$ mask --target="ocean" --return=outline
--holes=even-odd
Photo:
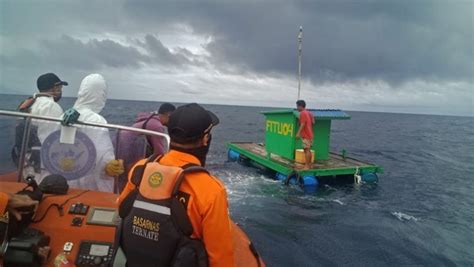
[[[358,185],[343,183],[321,184],[316,193],[306,195],[298,186],[285,186],[255,169],[227,161],[226,143],[233,141],[264,142],[264,119],[260,112],[269,108],[215,105],[204,105],[219,116],[221,124],[214,129],[212,145],[208,160],[208,168],[225,183],[228,193],[231,216],[249,235],[268,266],[429,266],[474,266],[474,117],[464,117],[358,112],[347,111],[353,118],[348,121],[334,121],[331,138],[331,149],[336,152],[346,149],[349,156],[383,166],[385,172],[379,176],[378,185]],[[138,112],[156,110],[161,103],[135,101],[109,100],[102,114],[111,123],[130,125]],[[0,173],[13,168],[10,158],[10,149],[14,131],[14,120],[0,116]],[[0,95],[0,109],[14,109],[25,96]],[[75,99],[67,98],[60,101],[63,107],[71,107]]]

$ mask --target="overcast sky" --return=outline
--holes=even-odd
[[[474,1],[424,1],[420,0],[366,1],[313,0],[299,1],[256,0],[232,1],[82,1],[72,0],[50,1],[0,0],[0,93],[33,94],[36,89],[36,79],[42,73],[53,72],[71,84],[64,91],[65,96],[75,96],[81,79],[89,73],[102,73],[110,86],[109,98],[185,102],[292,107],[297,97],[297,36],[299,25],[303,26],[302,96],[311,108],[340,108],[354,110],[466,115],[474,116],[474,86],[473,23]]]

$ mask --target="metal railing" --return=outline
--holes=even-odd
[[[29,143],[29,139],[31,127],[32,119],[39,120],[55,122],[62,122],[62,118],[58,118],[46,116],[33,115],[33,114],[12,111],[0,110],[0,116],[6,116],[19,118],[23,118],[25,122],[18,166],[18,181],[19,183],[22,179],[23,172],[27,150],[27,144]],[[129,131],[145,135],[152,136],[158,136],[164,138],[166,141],[166,150],[168,150],[170,145],[170,137],[166,134],[158,132],[142,129],[136,128],[113,124],[106,124],[87,122],[79,121],[76,123],[69,126],[73,127],[77,125],[96,127],[104,128],[109,129],[113,129],[117,130],[117,138],[122,130]],[[116,146],[116,150],[118,146],[117,141]],[[114,186],[115,191],[116,186]]]

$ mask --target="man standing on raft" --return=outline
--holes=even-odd
[[[314,136],[313,129],[314,122],[314,118],[312,114],[306,109],[306,104],[304,100],[298,100],[296,103],[297,109],[300,113],[299,121],[300,125],[299,129],[295,137],[302,139],[303,147],[305,155],[305,169],[311,169],[312,163],[312,157],[311,148]]]

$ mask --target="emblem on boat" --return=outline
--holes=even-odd
[[[149,176],[148,182],[150,187],[155,188],[161,185],[162,181],[163,181],[163,177],[161,173],[157,172],[155,172]]]
[[[86,175],[94,166],[97,155],[95,147],[91,139],[87,135],[80,131],[77,130],[74,144],[66,144],[60,143],[60,129],[50,134],[45,140],[42,146],[41,153],[41,160],[48,172],[55,174],[59,174],[70,180],[78,179]]]

